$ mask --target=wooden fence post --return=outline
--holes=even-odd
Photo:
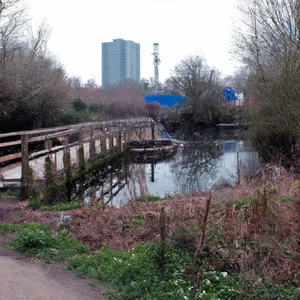
[[[123,133],[124,133],[123,131],[119,131],[118,133],[118,137],[117,141],[118,145],[118,148],[121,152],[123,149]]]
[[[21,188],[22,198],[28,198],[29,192],[29,177],[30,173],[29,160],[28,140],[28,135],[22,135],[21,138],[21,143],[22,163]]]
[[[114,147],[114,136],[112,132],[111,135],[109,137],[109,151],[112,151]]]
[[[44,147],[46,150],[50,150],[52,147],[52,140],[51,139],[48,139],[44,140]]]
[[[89,151],[90,159],[91,161],[95,159],[96,155],[96,151],[95,140],[93,136],[93,130],[91,127],[90,137],[91,141],[90,139],[89,146]]]
[[[101,151],[101,155],[104,155],[106,152],[106,137],[104,137],[101,141],[100,139],[101,145],[100,143]]]
[[[155,138],[155,125],[153,121],[151,124],[151,137],[153,141]]]
[[[83,135],[81,128],[79,131],[79,149],[77,151],[78,166],[79,170],[83,171],[85,168],[85,164],[84,151],[83,140],[82,133]]]

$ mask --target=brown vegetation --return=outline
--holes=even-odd
[[[213,193],[206,228],[205,238],[202,250],[199,256],[203,264],[216,266],[219,270],[241,273],[249,279],[257,281],[263,278],[278,282],[292,282],[299,287],[300,265],[300,251],[299,240],[300,226],[299,222],[300,210],[300,194],[299,181],[290,175],[285,174],[275,181],[256,179],[249,183],[241,185],[234,189],[230,188],[224,188]],[[201,234],[206,202],[209,196],[208,192],[199,192],[183,196],[179,196],[158,202],[147,202],[131,201],[124,207],[119,209],[111,206],[104,208],[98,205],[90,206],[64,213],[71,217],[68,226],[71,233],[79,240],[83,242],[91,249],[96,251],[103,247],[108,247],[116,250],[125,251],[133,248],[135,243],[147,241],[158,242],[161,230],[159,222],[162,204],[164,206],[166,243],[184,249],[193,256],[197,248]],[[5,222],[35,222],[48,224],[57,231],[57,223],[60,216],[59,212],[36,212],[26,208],[12,209],[0,207],[0,221]]]

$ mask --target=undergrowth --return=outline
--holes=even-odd
[[[33,197],[30,197],[29,200],[28,206],[32,208],[33,209],[38,209],[44,211],[63,211],[72,210],[84,207],[86,205],[82,202],[77,201],[67,202],[63,202],[51,205],[43,205],[41,201],[37,198]]]
[[[22,228],[18,228],[19,231],[17,235],[9,244],[13,249],[22,253],[28,256],[37,256],[41,259],[47,262],[59,262],[64,261],[72,257],[77,254],[83,254],[88,253],[88,248],[83,244],[78,242],[71,237],[66,233],[59,233],[56,237],[52,237],[50,230],[43,226],[35,225],[33,226],[26,226]],[[12,229],[13,231],[14,226],[11,227],[7,226],[6,230]]]
[[[136,199],[136,201],[145,202],[156,202],[164,200],[158,196],[153,196],[149,195],[151,196],[141,196]]]

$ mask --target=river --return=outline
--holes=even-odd
[[[211,190],[221,186],[234,186],[259,170],[260,166],[257,153],[251,147],[250,143],[243,139],[241,132],[232,129],[219,131],[211,130],[207,130],[195,131],[191,134],[179,132],[175,134],[171,138],[178,138],[181,142],[177,154],[171,158],[160,162],[143,164],[131,164],[127,166],[126,172],[121,172],[122,176],[115,176],[110,178],[111,182],[115,183],[115,189],[104,197],[104,201],[119,207],[125,204],[131,199],[145,195],[158,196],[162,198],[171,195],[181,194],[201,190]],[[96,191],[97,198],[102,192]],[[158,129],[162,135],[167,136],[162,131]],[[92,196],[88,196],[86,201],[90,200]]]

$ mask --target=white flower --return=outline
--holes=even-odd
[[[224,276],[222,277],[227,277],[228,275],[228,273],[226,272],[222,272],[220,273]]]
[[[204,280],[204,284],[210,286],[211,284],[210,280],[206,279]]]

